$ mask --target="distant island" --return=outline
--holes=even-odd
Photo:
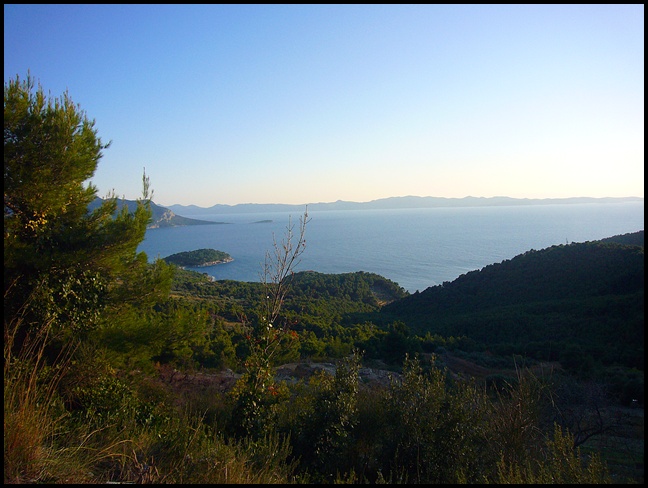
[[[165,262],[177,265],[181,267],[199,267],[212,266],[224,263],[232,262],[233,258],[227,253],[222,251],[211,249],[201,249],[197,250],[177,253],[164,258]]]
[[[392,209],[425,208],[456,207],[513,206],[576,204],[593,203],[612,203],[643,202],[643,197],[609,197],[599,198],[585,197],[532,199],[528,198],[514,198],[502,196],[492,197],[474,197],[470,196],[459,198],[405,196],[379,199],[367,202],[338,201],[327,203],[310,203],[302,205],[286,204],[257,204],[251,203],[232,205],[217,204],[207,208],[194,205],[183,205],[175,204],[167,207],[179,215],[234,214],[272,212],[303,212],[307,205],[308,211],[335,210]]]

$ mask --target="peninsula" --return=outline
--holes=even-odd
[[[165,262],[174,264],[181,267],[201,267],[212,266],[224,263],[232,262],[233,258],[229,254],[225,252],[212,249],[201,249],[197,250],[177,253],[164,258]]]
[[[147,226],[147,229],[153,229],[182,226],[204,225],[223,224],[226,222],[207,221],[189,218],[177,215],[170,209],[160,206],[150,201],[151,219]],[[117,199],[117,206],[116,215],[123,207],[127,207],[130,213],[135,213],[139,202],[133,200]],[[88,208],[89,211],[92,211],[99,207],[104,201],[102,198],[97,197],[91,203]]]

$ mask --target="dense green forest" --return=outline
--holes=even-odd
[[[399,319],[419,334],[427,332],[444,336],[455,334],[469,337],[478,345],[502,353],[514,353],[545,360],[559,360],[571,364],[586,358],[588,371],[592,370],[591,360],[598,366],[621,366],[643,370],[644,345],[644,267],[643,236],[644,231],[603,241],[554,246],[538,251],[532,250],[513,258],[461,276],[451,283],[445,283],[386,306],[381,310],[382,322]],[[641,245],[623,245],[632,238],[641,241]]]
[[[182,252],[171,255],[164,258],[165,262],[178,265],[179,266],[203,266],[209,264],[227,262],[232,261],[232,257],[228,253],[212,249],[198,249],[198,250]]]
[[[144,173],[142,197],[134,208],[120,207],[114,195],[95,206],[96,189],[87,183],[108,145],[100,142],[92,121],[65,95],[53,101],[30,78],[5,82],[4,333],[4,482],[18,483],[643,483],[643,232],[597,241],[534,250],[412,295],[385,277],[365,272],[334,274],[293,271],[306,247],[307,212],[297,226],[287,223],[284,239],[269,252],[258,283],[218,281],[159,259],[152,263],[137,249],[151,220],[150,182]]]

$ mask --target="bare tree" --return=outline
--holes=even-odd
[[[272,415],[272,407],[279,399],[281,388],[275,380],[275,372],[273,366],[273,359],[286,339],[293,337],[288,333],[287,324],[278,324],[280,312],[294,275],[294,269],[299,263],[305,248],[305,231],[308,220],[307,208],[300,220],[299,230],[296,234],[291,218],[288,222],[284,239],[279,244],[273,234],[274,256],[269,252],[266,253],[261,280],[263,284],[264,297],[261,315],[257,323],[252,326],[248,337],[250,344],[250,353],[245,362],[246,371],[238,381],[232,392],[236,402],[234,417],[239,424],[236,429],[248,435],[262,435]]]
[[[264,285],[265,297],[264,301],[265,307],[263,320],[267,321],[267,327],[273,327],[278,317],[290,284],[294,275],[294,268],[299,264],[306,245],[305,235],[306,225],[309,221],[307,208],[299,220],[299,228],[296,235],[291,216],[287,225],[284,239],[278,245],[275,234],[273,236],[274,258],[268,250],[265,257],[261,280]]]

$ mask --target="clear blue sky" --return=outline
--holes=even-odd
[[[156,204],[171,204],[306,203],[341,200],[364,201],[393,196],[506,196],[522,198],[644,196],[644,5],[466,6],[414,5],[4,5],[4,81],[30,73],[54,98],[66,91],[94,121],[103,142],[111,141],[92,180],[103,197],[111,190],[131,200],[140,196],[143,167],[150,178]]]

